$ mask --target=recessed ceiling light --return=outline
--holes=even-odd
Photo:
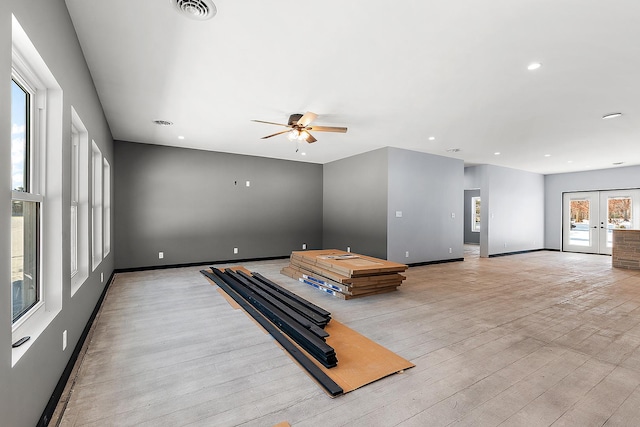
[[[173,122],[164,120],[154,120],[153,122],[158,125],[163,126],[169,126],[173,125]]]
[[[431,141],[435,140],[435,137],[434,136],[430,136],[428,139]]]
[[[613,113],[607,114],[602,117],[602,119],[607,119],[616,118],[622,116],[622,113],[616,112],[618,113]]]
[[[191,19],[198,20],[207,20],[215,16],[217,12],[217,9],[214,3],[210,0],[171,0],[180,13]]]
[[[551,154],[545,154],[544,157],[551,157]]]
[[[572,160],[568,160],[567,164],[568,163],[573,163],[573,161]]]
[[[185,137],[181,135],[177,137],[179,138],[177,139],[184,140],[185,138]]]
[[[494,152],[494,156],[495,154],[496,156],[502,154],[499,152]]]
[[[541,63],[535,62],[530,64],[527,67],[527,69],[531,71],[539,69],[542,65]]]
[[[306,152],[301,152],[302,157],[303,156],[306,156]]]

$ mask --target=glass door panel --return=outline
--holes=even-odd
[[[594,253],[597,253],[599,246],[598,241],[599,237],[598,232],[598,205],[599,201],[598,192],[583,192],[579,193],[564,193],[563,209],[563,249],[568,251]]]
[[[612,254],[612,237],[614,229],[636,229],[640,228],[639,218],[640,190],[615,190],[601,192],[600,203],[600,207],[602,214],[602,220],[599,225],[600,229],[600,244],[599,253],[608,254]]]

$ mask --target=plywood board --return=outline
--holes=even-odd
[[[397,263],[366,256],[333,249],[326,250],[302,251],[295,251],[291,254],[292,259],[301,259],[308,263],[317,265],[327,269],[349,277],[366,276],[395,272],[400,272],[405,271],[409,266]]]

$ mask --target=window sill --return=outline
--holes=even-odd
[[[59,312],[59,310],[55,311],[46,311],[44,304],[41,304],[23,321],[16,326],[12,333],[12,343],[25,336],[30,336],[30,339],[22,345],[16,348],[12,348],[12,362],[11,366],[14,367],[18,361],[22,358],[37,339],[45,330]]]

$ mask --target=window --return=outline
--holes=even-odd
[[[110,252],[111,242],[111,220],[110,222],[111,214],[111,192],[110,165],[106,158],[104,160],[103,181],[104,183],[103,188],[104,228],[103,232],[104,248],[104,254],[105,258]]]
[[[38,170],[36,166],[39,152],[37,142],[33,136],[34,108],[36,101],[36,90],[14,69],[12,74],[11,87],[11,153],[12,198],[11,235],[11,284],[12,322],[16,322],[41,300],[40,274],[40,212],[43,199],[38,187]]]
[[[103,161],[102,154],[94,140],[92,143],[92,169],[93,181],[92,204],[92,239],[93,237],[92,264],[94,271],[103,259]]]
[[[12,60],[11,83],[11,228],[10,232],[11,248],[10,272],[2,272],[10,276],[12,317],[11,330],[13,341],[28,335],[33,338],[24,345],[12,350],[12,367],[27,352],[31,345],[61,311],[63,282],[62,277],[63,257],[67,252],[63,246],[63,213],[62,196],[63,192],[63,93],[53,75],[14,16],[12,16]]]
[[[471,217],[472,220],[471,229],[472,232],[480,232],[481,208],[481,197],[472,197],[471,202],[471,210],[472,208]]]
[[[88,198],[89,180],[88,165],[89,161],[88,148],[88,133],[83,123],[73,107],[71,111],[72,122],[71,133],[71,158],[70,219],[70,240],[71,294],[73,295],[86,280],[89,272],[89,236],[88,220],[89,211]]]

